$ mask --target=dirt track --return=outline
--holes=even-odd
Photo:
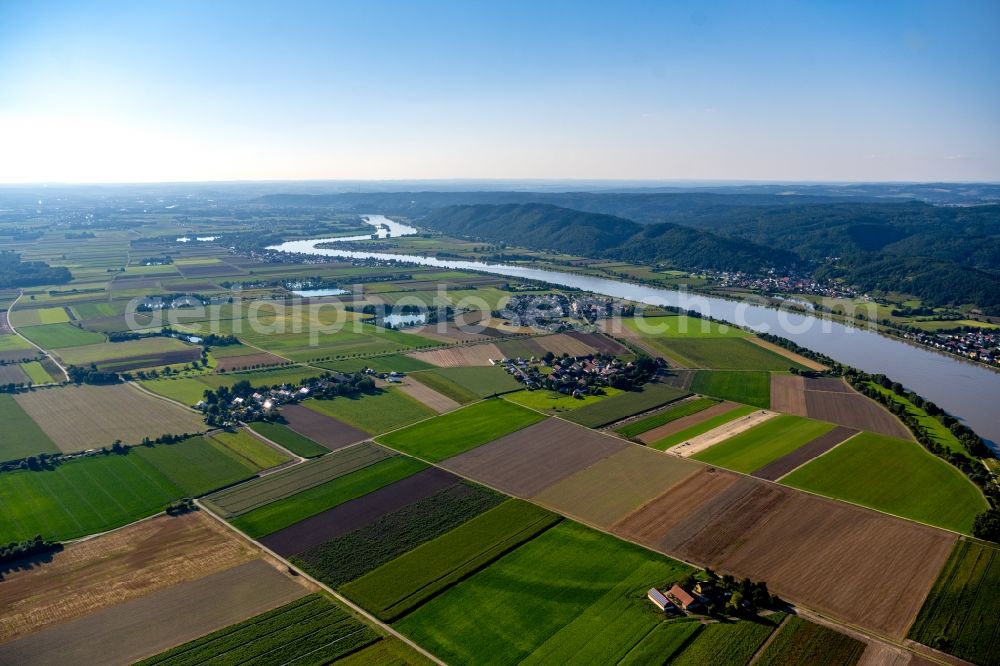
[[[683,457],[689,457],[707,449],[716,444],[748,430],[778,415],[777,413],[766,410],[760,410],[726,423],[720,426],[680,444],[674,446],[667,450],[671,454]]]

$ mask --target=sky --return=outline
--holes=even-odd
[[[0,183],[342,179],[491,179],[495,178],[815,181],[1000,181],[1000,1],[681,2],[439,1],[115,2],[0,0]]]

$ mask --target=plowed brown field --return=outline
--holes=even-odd
[[[877,403],[855,391],[841,379],[829,378],[806,378],[789,375],[773,375],[771,382],[771,410],[826,421],[858,430],[864,430],[906,439],[913,439],[908,429],[887,410]]]
[[[773,374],[771,378],[770,397],[771,409],[778,412],[806,417],[805,380],[801,376]]]
[[[896,639],[903,638],[955,542],[955,535],[868,510],[718,470],[691,477],[617,524],[614,531],[669,554],[728,573],[767,581],[772,591],[834,617]]]

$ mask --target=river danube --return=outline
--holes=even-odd
[[[882,373],[934,402],[965,422],[990,443],[995,451],[1000,441],[1000,373],[976,364],[918,347],[866,330],[803,314],[609,279],[510,265],[432,258],[401,254],[353,251],[315,247],[321,244],[370,239],[369,235],[348,237],[290,241],[268,249],[321,256],[361,259],[395,260],[442,268],[478,271],[517,278],[536,280],[647,304],[677,306],[759,331],[776,334],[842,362],[870,373]],[[368,215],[364,218],[376,228],[379,237],[417,234],[415,228],[395,222],[380,215]]]

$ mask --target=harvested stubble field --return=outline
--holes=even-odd
[[[551,418],[444,461],[442,466],[513,495],[524,498],[532,497],[551,485],[622,449],[633,445],[609,436],[603,435],[558,419]]]
[[[767,581],[771,590],[788,599],[894,639],[902,639],[955,542],[955,535],[897,518],[718,470],[707,471],[675,486],[614,526],[616,532],[667,553],[738,576]]]
[[[927,451],[918,443],[870,433],[862,433],[791,473],[782,480],[783,484],[837,499],[841,499],[889,513],[964,533],[970,533],[975,515],[990,508],[980,490],[958,469]]]
[[[713,400],[703,408],[693,413],[670,420],[649,430],[640,433],[637,438],[641,443],[652,444],[677,433],[685,431],[720,415],[725,414],[740,406],[735,403],[727,401],[721,402]],[[683,411],[687,410],[690,403],[686,402],[677,405],[676,409]],[[668,408],[665,413],[671,413],[674,409]],[[656,419],[658,415],[653,415],[649,420]]]
[[[678,578],[688,570],[684,565],[609,536],[565,520],[475,574],[427,602],[395,624],[398,629],[450,663],[500,664],[513,663],[616,663],[662,621],[662,615],[652,611],[644,593],[653,583]]]
[[[295,555],[368,524],[380,517],[398,510],[412,503],[430,496],[458,482],[458,477],[440,469],[430,467],[400,480],[312,516],[260,539],[266,546],[284,556]]]
[[[791,616],[781,627],[779,632],[762,653],[755,663],[761,666],[794,666],[800,664],[806,664],[818,666],[852,666],[858,662],[866,648],[865,642],[795,616]]]
[[[294,578],[261,559],[256,559],[195,580],[181,582],[170,587],[41,631],[0,646],[0,663],[47,666],[56,663],[124,665],[160,652],[292,601],[307,594],[307,590]]]
[[[428,542],[421,545],[344,586],[343,593],[384,621],[391,622],[413,610],[431,598],[533,538],[559,521],[561,517],[532,504],[518,500],[509,500]]]
[[[550,351],[557,356],[567,354],[572,357],[590,355],[599,350],[591,343],[590,335],[561,333],[553,335],[544,336],[532,339],[539,345],[543,353]],[[601,344],[606,347],[620,348],[618,345]],[[627,348],[624,353],[629,353]]]
[[[540,421],[545,416],[504,400],[489,399],[435,418],[424,421],[380,437],[378,441],[394,449],[434,462],[449,458]]]
[[[0,581],[0,595],[5,599],[0,611],[0,643],[166,588],[179,582],[197,579],[250,560],[258,555],[258,550],[210,517],[198,511],[178,517],[159,516],[94,538],[70,544],[51,557],[51,561],[20,570],[4,570],[4,577]]]
[[[486,344],[466,345],[430,351],[414,352],[408,355],[415,359],[440,367],[489,366],[491,359],[500,359],[504,357],[503,353],[495,344],[487,343]]]
[[[227,519],[238,516],[270,503],[287,497],[374,464],[394,455],[387,450],[371,443],[365,443],[296,466],[213,494],[203,502],[217,514]]]
[[[182,645],[156,656],[140,662],[140,666],[185,666],[207,663],[245,664],[250,663],[295,664],[299,666],[320,666],[378,640],[381,636],[375,629],[367,625],[324,595],[313,594],[219,631]]]
[[[701,469],[700,465],[637,446],[629,446],[548,487],[532,499],[570,516],[601,527],[607,528],[641,505],[658,496],[668,488]]]
[[[337,450],[368,438],[368,433],[328,416],[301,405],[290,404],[281,408],[281,415],[289,428],[303,436],[331,450]]]
[[[842,442],[857,434],[858,431],[842,426],[837,426],[833,429],[823,434],[788,454],[773,461],[751,473],[758,478],[775,481],[833,448]]]
[[[498,493],[464,481],[446,487],[433,494],[409,503],[389,513],[380,516],[342,535],[296,555],[294,561],[327,585],[337,587],[366,574],[421,545],[453,530],[479,515],[503,503],[508,498]]]
[[[194,433],[204,431],[206,427],[199,414],[153,397],[128,384],[106,386],[66,386],[42,389],[19,394],[15,398],[18,403],[63,452],[72,452],[111,445],[116,439],[136,445],[145,437],[155,438],[164,434]]]
[[[462,405],[457,401],[446,395],[428,386],[410,378],[408,378],[398,385],[398,390],[417,400],[432,410],[440,414],[459,408]]]
[[[776,401],[774,410],[829,422],[859,430],[864,430],[903,439],[912,439],[910,432],[900,421],[881,405],[855,391],[841,379],[807,378],[776,375],[772,380],[771,398]]]
[[[569,420],[588,427],[600,427],[631,416],[647,411],[689,395],[689,391],[658,383],[650,383],[643,386],[641,391],[631,391],[607,398],[593,404],[574,411],[565,417]]]
[[[244,513],[232,520],[234,525],[252,537],[256,538],[282,530],[302,521],[417,473],[425,468],[425,464],[404,456],[392,456],[333,479]]]
[[[1000,633],[996,630],[1000,607],[996,593],[1000,583],[1000,550],[986,543],[963,539],[957,545],[935,584],[909,634],[911,639],[933,646],[937,638],[944,637],[948,642],[947,652],[982,665],[1000,665]]]

